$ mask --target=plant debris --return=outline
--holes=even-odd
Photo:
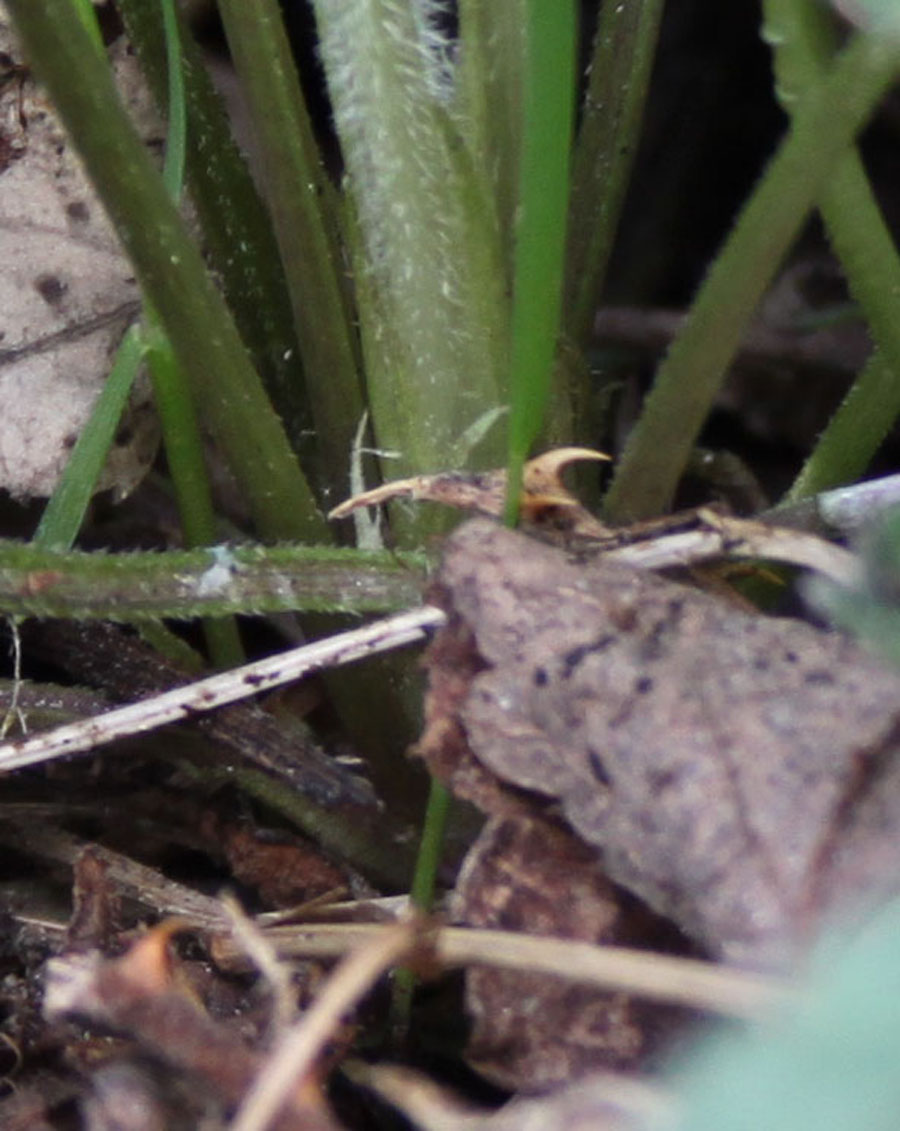
[[[609,533],[608,528],[598,521],[565,486],[562,480],[562,471],[574,462],[609,460],[609,456],[591,449],[572,447],[551,449],[524,465],[519,515],[527,526],[564,538],[602,538]],[[484,472],[452,471],[395,480],[346,500],[329,513],[329,519],[341,519],[364,507],[378,506],[393,500],[406,498],[418,501],[432,502],[495,517],[503,513],[507,479],[505,468]]]
[[[450,535],[431,595],[450,618],[428,649],[427,725],[418,749],[434,773],[494,817],[467,858],[457,891],[462,922],[502,921],[518,903],[537,907],[542,928],[570,936],[592,929],[600,938],[609,925],[590,927],[591,901],[579,923],[575,896],[597,865],[614,884],[682,933],[688,946],[732,963],[790,970],[825,922],[869,911],[900,892],[900,817],[898,701],[900,677],[847,638],[797,621],[749,614],[705,593],[598,558],[578,563],[561,550],[478,519]],[[478,1039],[494,1033],[493,1055],[514,1071],[509,1033],[525,1034],[538,999],[512,987],[502,1000],[475,1008],[484,1018]],[[527,867],[520,862],[528,821],[541,830],[547,859],[531,848]],[[591,850],[586,869],[573,864],[585,845]],[[564,1030],[555,1039],[556,1056],[572,1035]],[[525,1086],[536,1070],[532,1063],[518,1080]],[[595,1066],[610,1063],[598,1047]],[[477,974],[468,983],[477,996]]]
[[[139,311],[139,292],[131,267],[49,101],[22,62],[4,6],[0,5],[0,53],[5,67],[19,62],[17,81],[0,83],[0,296],[0,395],[4,408],[0,430],[0,486],[18,499],[51,494],[106,378],[118,342]],[[136,387],[98,489],[113,488],[126,495],[145,474],[157,451],[159,430],[146,381]],[[114,61],[120,88],[148,145],[159,146],[164,133],[133,58],[121,42],[114,49]]]

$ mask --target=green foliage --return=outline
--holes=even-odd
[[[514,226],[513,306],[511,320],[511,414],[509,424],[507,522],[514,524],[518,515],[519,490],[524,463],[546,418],[552,369],[560,327],[574,93],[575,13],[572,1],[526,0],[525,65],[523,69],[523,137],[519,160],[518,218]]]
[[[743,333],[764,292],[832,172],[900,70],[900,51],[893,39],[859,35],[837,59],[826,77],[806,91],[794,111],[790,130],[743,209],[701,287],[682,330],[661,367],[624,452],[606,500],[607,516],[616,521],[653,516],[667,507]]]
[[[302,609],[317,612],[360,614],[395,611],[414,604],[420,597],[426,562],[423,554],[298,545],[211,546],[195,550],[120,554],[55,550],[0,539],[0,606],[8,615],[106,619],[135,622],[165,618],[218,617],[233,613],[260,613]]]
[[[862,474],[900,412],[900,322],[895,313],[900,286],[900,260],[855,146],[850,147],[833,170],[818,202],[833,249],[843,265],[851,291],[867,321],[876,345],[875,351],[818,442],[788,494],[792,501],[850,481]],[[763,34],[773,47],[777,93],[784,108],[792,114],[801,96],[822,79],[836,51],[837,33],[824,8],[813,0],[766,0]]]
[[[889,905],[853,939],[832,937],[819,946],[805,986],[790,1010],[753,1030],[712,1032],[690,1055],[672,1080],[681,1117],[672,1125],[683,1131],[796,1131],[804,1127],[824,1131],[888,1131],[896,1126],[900,1100],[900,1078],[895,1067],[900,1043],[900,1011],[896,1008],[900,987],[900,904]]]
[[[603,4],[579,129],[573,138],[576,56],[573,0],[459,0],[459,42],[449,43],[436,0],[313,0],[347,183],[333,181],[319,151],[275,0],[220,0],[220,10],[259,140],[265,205],[229,134],[226,119],[172,1],[119,0],[119,8],[170,127],[166,173],[157,171],[119,103],[88,0],[7,0],[13,17],[134,263],[148,305],[144,338],[132,333],[32,546],[0,543],[0,609],[12,616],[116,617],[159,631],[158,619],[298,609],[314,613],[391,611],[419,600],[426,563],[422,554],[334,550],[318,504],[344,497],[350,482],[353,438],[366,411],[375,447],[397,451],[396,476],[461,466],[509,464],[512,519],[520,469],[538,435],[603,446],[602,423],[587,412],[591,391],[582,376],[562,386],[560,356],[586,350],[636,146],[661,12],[661,0]],[[895,0],[854,0],[860,28],[839,54],[833,15],[814,0],[766,0],[765,31],[791,128],[714,261],[645,404],[605,503],[613,520],[651,515],[667,507],[745,327],[804,219],[818,207],[878,348],[791,490],[795,498],[860,475],[900,410],[900,263],[854,148],[855,137],[900,70],[900,8]],[[759,1030],[712,1034],[675,1076],[686,1131],[876,1128],[896,1123],[900,912],[893,907],[854,944],[822,952],[798,1007]],[[148,349],[188,543],[211,545],[177,554],[97,555],[70,551],[139,361]],[[900,514],[873,530],[862,548],[863,571],[854,589],[818,584],[815,595],[827,612],[900,664]],[[249,504],[259,537],[292,545],[219,547],[195,416],[217,443]],[[176,208],[183,165],[216,281]],[[437,865],[437,828],[431,828],[416,879],[416,898],[428,902]],[[417,546],[434,519],[391,515],[399,543]],[[380,730],[355,691],[347,696],[370,731]],[[440,825],[448,798],[435,788],[431,807]],[[222,658],[234,644],[219,639],[210,650]]]
[[[260,140],[270,228],[244,221],[262,211],[228,139],[190,42],[184,42],[180,67],[166,67],[163,52],[180,34],[173,9],[122,0],[123,13],[157,93],[170,110],[171,154],[183,151],[185,113],[198,145],[186,147],[187,174],[237,322],[223,304],[120,108],[102,67],[83,69],[71,84],[75,56],[97,50],[76,0],[12,1],[15,17],[122,235],[199,413],[231,465],[265,538],[328,538],[314,499],[338,499],[349,485],[352,439],[367,408],[375,445],[397,452],[396,475],[502,460],[502,422],[508,420],[508,461],[512,485],[541,428],[556,441],[603,442],[583,378],[550,384],[562,326],[583,349],[625,190],[660,17],[658,0],[602,9],[580,128],[573,142],[574,5],[524,0],[508,5],[462,0],[458,42],[450,44],[433,0],[362,0],[317,6],[322,55],[348,180],[339,188],[325,172],[274,0],[253,7],[222,0],[222,14]],[[809,0],[769,0],[765,32],[775,47],[779,89],[792,115],[792,128],[715,262],[655,383],[617,471],[605,508],[613,519],[653,514],[667,505],[750,313],[809,209],[819,203],[880,348],[793,489],[796,496],[862,470],[900,406],[900,344],[893,307],[900,267],[852,148],[853,138],[899,69],[900,46],[890,34],[892,5],[862,5],[878,34],[861,31],[837,57],[830,15]],[[396,510],[395,537],[416,543],[432,520]],[[282,419],[274,413],[238,339],[239,326]],[[302,373],[273,370],[272,349],[302,359]],[[275,311],[285,299],[290,298],[292,328],[273,313],[266,324],[247,311]],[[280,257],[282,275],[265,274]]]

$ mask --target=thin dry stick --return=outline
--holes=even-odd
[[[17,769],[95,748],[120,738],[153,730],[165,724],[186,719],[292,681],[322,669],[347,663],[423,640],[429,631],[445,623],[445,614],[436,607],[424,607],[380,620],[364,627],[340,634],[174,689],[163,694],[33,736],[0,745],[0,773]]]
[[[610,990],[620,990],[676,1004],[754,1020],[787,998],[790,987],[774,978],[713,963],[579,941],[494,930],[450,927],[441,929],[432,936],[435,960],[444,967],[478,965],[539,972]],[[284,957],[337,957],[356,947],[374,943],[392,928],[381,924],[350,923],[277,927],[265,932],[278,954]],[[241,956],[239,951],[225,938],[217,944],[217,959],[224,962]]]
[[[0,843],[43,859],[61,862],[71,867],[83,851],[89,848],[105,867],[109,881],[121,893],[164,916],[182,918],[207,931],[222,931],[229,927],[228,921],[218,900],[162,875],[159,871],[111,849],[75,836],[39,819],[37,810],[6,805],[2,808],[4,820],[0,825]]]
[[[298,1023],[285,1034],[247,1094],[231,1126],[231,1131],[265,1131],[286,1101],[291,1090],[307,1073],[344,1014],[359,1001],[382,974],[408,956],[415,943],[418,927],[414,920],[385,927],[376,939],[367,941],[350,953],[337,968],[312,1006]]]
[[[258,923],[249,917],[232,894],[226,894],[221,899],[223,910],[231,922],[232,935],[268,984],[273,997],[272,1030],[277,1037],[282,1035],[297,1015],[296,995],[292,988],[292,968],[283,960],[279,959],[271,943],[265,936]]]
[[[811,569],[841,584],[852,585],[859,575],[859,561],[854,554],[815,535],[792,529],[772,526],[762,522],[719,515],[712,511],[702,511],[694,528],[639,541],[602,552],[606,560],[618,561],[641,569],[656,570],[694,564],[704,560],[731,556],[774,560]]]

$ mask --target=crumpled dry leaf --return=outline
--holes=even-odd
[[[900,890],[900,804],[897,712],[900,678],[845,637],[796,622],[742,613],[702,593],[601,560],[575,565],[563,552],[487,522],[475,520],[449,537],[433,597],[451,616],[429,652],[428,722],[419,750],[451,787],[493,813],[529,813],[545,797],[558,804],[571,828],[600,854],[606,873],[715,956],[759,966],[783,966],[794,961],[825,913],[879,903]]]
[[[466,1005],[473,1022],[466,1058],[480,1073],[510,1091],[538,1092],[583,1076],[601,1065],[628,1070],[643,1065],[663,1046],[674,1025],[685,1022],[685,1010],[636,998],[624,992],[604,992],[532,972],[473,966],[466,976]],[[452,903],[453,918],[470,926],[519,931],[541,935],[555,934],[599,944],[650,947],[657,952],[686,954],[686,942],[669,924],[655,917],[634,900],[627,900],[605,877],[596,854],[553,819],[537,815],[490,819],[463,864]]]
[[[121,957],[106,960],[96,951],[53,958],[47,963],[44,1014],[50,1021],[71,1018],[91,1022],[130,1036],[144,1055],[163,1062],[188,1086],[221,1110],[232,1110],[242,1099],[266,1061],[264,1053],[250,1045],[237,1025],[212,1017],[190,991],[183,965],[174,961],[168,950],[169,939],[184,926],[173,920],[154,927]],[[275,1131],[338,1131],[338,1126],[326,1104],[318,1083],[297,1083],[278,1118],[270,1123]]]
[[[107,375],[117,344],[139,310],[139,294],[132,270],[48,100],[22,64],[6,9],[0,4],[0,52],[13,61],[0,76],[0,328],[0,486],[19,499],[50,495]],[[156,451],[158,431],[146,383],[138,383],[99,487],[126,493],[141,479]],[[121,40],[113,49],[120,88],[149,145],[159,145],[164,134],[139,77],[135,61]]]

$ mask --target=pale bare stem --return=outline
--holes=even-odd
[[[618,561],[642,569],[657,570],[694,564],[707,560],[731,557],[773,560],[807,568],[846,586],[855,583],[860,575],[859,561],[856,555],[817,536],[800,531],[772,526],[757,521],[732,518],[701,509],[692,528],[659,535],[607,550],[600,548],[606,560]]]
[[[546,974],[600,989],[621,991],[672,1004],[706,1010],[726,1016],[757,1020],[791,999],[791,984],[770,976],[722,964],[568,939],[477,928],[443,927],[430,936],[434,960],[447,969],[474,965]],[[375,946],[392,927],[369,923],[331,923],[272,928],[265,933],[281,958],[334,958],[367,946]],[[244,957],[229,938],[217,943],[217,959],[226,962]]]
[[[447,616],[436,607],[424,607],[377,621],[364,627],[330,637],[196,682],[109,712],[24,739],[0,744],[0,773],[92,749],[126,736],[148,732],[168,723],[184,720],[330,667],[338,666],[424,640],[429,631],[444,624]]]
[[[230,920],[233,939],[269,985],[273,998],[272,1026],[275,1036],[280,1038],[297,1014],[297,996],[293,986],[291,967],[283,960],[279,958],[274,948],[257,923],[246,914],[235,897],[227,893],[222,899],[223,910]]]
[[[357,1004],[382,974],[407,957],[415,942],[417,928],[414,921],[387,926],[376,939],[364,943],[349,954],[337,968],[311,1007],[281,1041],[249,1091],[231,1126],[231,1131],[262,1131],[270,1126],[291,1091],[310,1069],[339,1024],[343,1015]]]

